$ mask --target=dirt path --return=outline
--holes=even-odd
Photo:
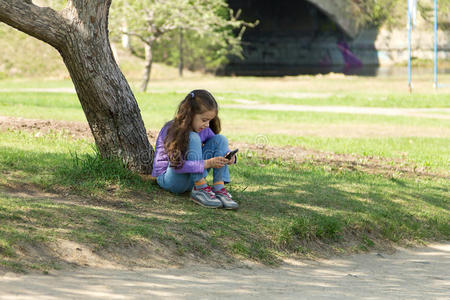
[[[369,107],[336,106],[314,106],[300,105],[278,104],[262,104],[255,101],[249,103],[247,102],[243,104],[229,104],[220,106],[224,108],[247,109],[256,110],[283,111],[310,112],[343,113],[352,114],[382,115],[389,116],[403,116],[440,119],[450,119],[450,108],[391,108]]]
[[[441,119],[450,119],[450,108],[413,108],[369,107],[337,106],[316,106],[293,104],[264,104],[257,101],[242,99],[233,99],[237,104],[231,104],[221,105],[222,108],[232,108],[258,110],[283,111],[312,112],[342,113],[375,115],[396,116],[404,116]],[[66,88],[30,88],[0,89],[0,92],[29,92],[34,93],[38,92],[61,93],[76,93],[75,89],[70,87]],[[292,98],[302,99],[307,98],[323,98],[332,96],[332,94],[326,93],[277,93],[281,97],[286,96]]]
[[[290,261],[278,268],[251,266],[243,268],[220,269],[204,266],[192,266],[183,268],[126,270],[89,268],[72,271],[61,271],[45,275],[20,275],[9,273],[0,275],[0,299],[160,299],[329,299],[450,299],[450,243],[432,245],[426,248],[408,249],[399,249],[394,255],[374,253],[358,255],[315,262],[307,261]]]

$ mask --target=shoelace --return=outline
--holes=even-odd
[[[232,198],[231,196],[225,188],[220,189],[222,190],[215,191],[215,193],[223,194],[224,195],[231,199]]]
[[[204,191],[212,198],[216,198],[215,195],[215,194],[212,190],[210,186],[206,186],[206,187],[199,189]]]

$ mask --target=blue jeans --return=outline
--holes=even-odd
[[[224,156],[228,151],[228,142],[225,136],[218,134],[211,138],[202,146],[201,140],[199,134],[195,132],[190,132],[189,143],[186,158],[188,160],[205,160],[219,156]],[[177,194],[192,190],[194,183],[206,177],[211,169],[206,169],[201,173],[176,173],[173,167],[169,167],[166,172],[157,177],[157,182],[161,188]],[[221,168],[213,168],[213,182],[223,181],[229,183],[230,179],[228,164]]]

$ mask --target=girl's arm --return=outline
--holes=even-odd
[[[215,134],[210,128],[206,128],[199,133],[203,145],[207,140],[215,136]],[[236,164],[237,162],[237,157],[235,154],[234,162],[230,163],[232,164]],[[228,153],[230,150],[231,149],[228,149]]]
[[[188,161],[184,161],[184,163],[182,167],[178,169],[176,168],[174,168],[175,173],[203,173],[204,169],[204,160],[186,160]]]
[[[202,143],[203,144],[211,138],[215,136],[215,134],[210,128],[206,128],[199,133]]]
[[[168,165],[168,159],[167,154],[164,149],[164,139],[166,135],[167,127],[163,127],[158,135],[156,142],[154,155],[153,162],[153,167],[152,176],[156,177],[158,176],[167,169]]]

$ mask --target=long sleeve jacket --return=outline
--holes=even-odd
[[[164,147],[164,140],[167,134],[168,129],[173,122],[168,122],[161,130],[157,138],[155,148],[152,176],[157,177],[162,174],[168,169],[169,165],[169,159],[166,151]],[[204,160],[190,160],[186,161],[183,161],[184,163],[182,167],[177,169],[174,169],[176,173],[202,173],[204,170]],[[202,143],[203,144],[211,138],[215,136],[214,132],[210,128],[206,128],[199,132]]]

